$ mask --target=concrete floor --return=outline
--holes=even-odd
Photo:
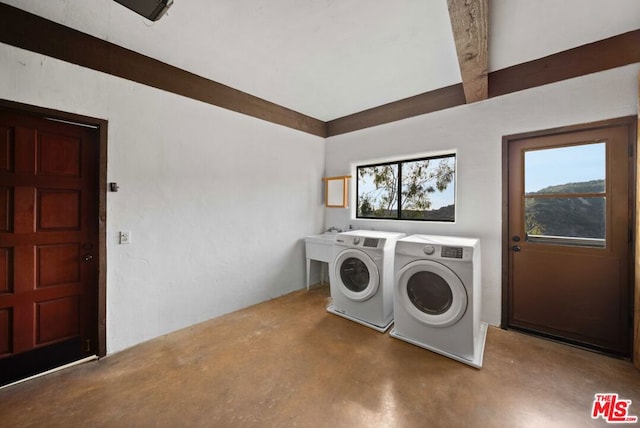
[[[0,390],[0,427],[44,426],[49,427],[145,427],[149,426],[258,427],[568,427],[607,426],[602,419],[595,421],[590,418],[594,393],[614,392],[631,401],[630,414],[640,416],[640,373],[628,362],[498,328],[489,328],[482,370],[477,370],[328,313],[324,309],[328,300],[327,286],[301,291],[164,336],[95,362],[85,364]]]

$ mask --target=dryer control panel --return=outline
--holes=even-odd
[[[462,259],[463,257],[463,248],[461,247],[453,247],[443,246],[441,249],[441,257],[445,258],[449,258]]]

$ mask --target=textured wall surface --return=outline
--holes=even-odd
[[[323,219],[321,179],[324,167],[324,140],[313,136],[28,52],[0,44],[0,98],[108,120],[108,180],[119,184],[120,192],[107,194],[107,346],[110,353],[177,329],[302,288],[305,284],[303,237],[321,231]],[[123,230],[132,232],[132,244],[118,245],[118,233]]]
[[[355,180],[351,180],[351,209],[325,209],[325,226],[347,227],[350,223],[354,228],[398,231],[413,233],[476,237],[482,240],[483,308],[483,320],[495,325],[500,324],[501,306],[502,161],[501,156],[503,136],[636,114],[638,64],[516,93],[474,104],[438,112],[327,139],[326,154],[327,175],[355,175],[354,165],[401,158],[411,158],[427,154],[455,151],[457,155],[456,223],[437,223],[379,220],[355,220],[354,202]]]

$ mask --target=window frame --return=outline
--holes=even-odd
[[[354,166],[355,178],[355,190],[354,195],[355,199],[354,208],[354,219],[371,220],[409,221],[427,222],[456,223],[456,204],[457,194],[456,190],[457,172],[457,152],[447,152],[441,154],[389,161],[385,161],[363,164],[357,164]],[[401,205],[402,199],[402,164],[438,159],[444,159],[447,158],[454,158],[453,193],[453,203],[454,207],[453,218],[449,220],[441,219],[407,218],[402,218],[402,209]],[[397,201],[396,199],[397,207],[395,217],[386,217],[366,216],[360,215],[359,193],[360,187],[360,180],[359,169],[364,168],[390,166],[388,165],[397,165]]]

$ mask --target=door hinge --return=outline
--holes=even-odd
[[[89,352],[91,349],[91,339],[86,339],[85,342],[85,352]]]

